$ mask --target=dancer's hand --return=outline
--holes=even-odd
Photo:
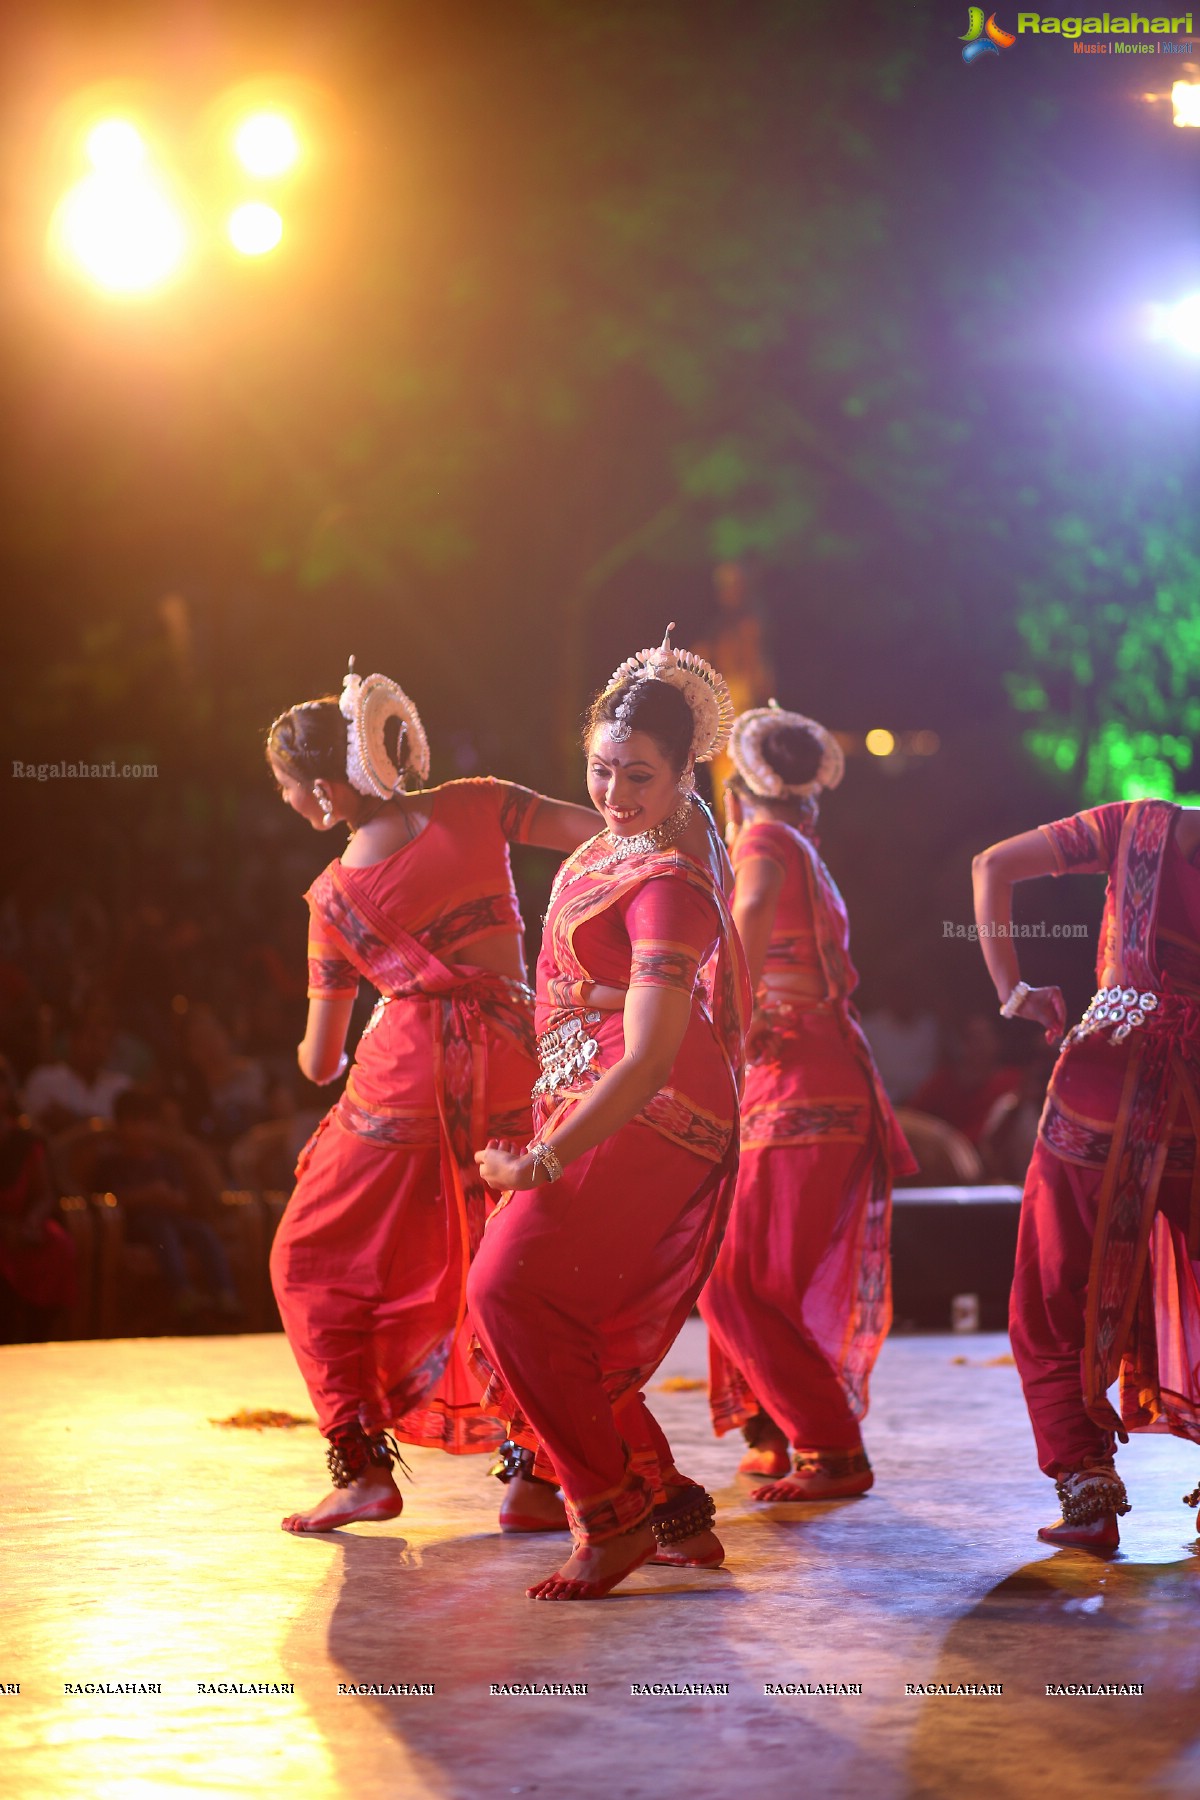
[[[532,1157],[513,1141],[491,1139],[484,1150],[476,1153],[475,1158],[482,1178],[489,1187],[502,1192],[510,1192],[533,1186],[535,1169]]]
[[[1046,1043],[1056,1046],[1062,1039],[1066,1026],[1066,1006],[1061,990],[1055,986],[1031,988],[1014,1016],[1022,1020],[1030,1020],[1043,1025]]]

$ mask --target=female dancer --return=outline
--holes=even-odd
[[[510,1436],[539,1453],[562,1487],[574,1540],[573,1554],[556,1574],[528,1591],[531,1597],[554,1600],[597,1599],[647,1559],[714,1566],[722,1560],[710,1496],[675,1469],[669,1446],[639,1392],[677,1335],[712,1265],[733,1189],[743,1021],[749,986],[726,902],[727,861],[703,810],[692,798],[692,768],[724,745],[732,711],[722,679],[696,657],[670,649],[669,634],[662,647],[628,659],[593,706],[586,741],[589,792],[607,827],[565,862],[553,890],[538,973],[537,1137],[527,1150],[496,1142],[477,1158],[487,1183],[507,1193],[491,1219],[469,1283],[472,1313],[494,1380],[485,1399],[511,1418]]]
[[[1010,1312],[1010,1334],[1043,1472],[1055,1479],[1063,1518],[1037,1533],[1044,1541],[1111,1551],[1119,1541],[1118,1517],[1131,1509],[1114,1461],[1116,1438],[1155,1426],[1200,1443],[1200,873],[1200,810],[1144,800],[1101,806],[996,844],[974,859],[975,901],[981,946],[1006,1016],[1038,1021],[1053,1044],[1065,1029],[1065,1003],[1058,987],[1031,987],[1021,979],[1011,932],[1012,883],[1045,875],[1106,873],[1109,879],[1096,966],[1100,990],[1066,1040],[1052,1077],[1024,1190]],[[1106,1399],[1106,1389],[1120,1376],[1120,1417]],[[1185,1502],[1200,1505],[1200,1486]]]
[[[295,706],[271,725],[266,752],[284,801],[317,831],[347,823],[351,841],[310,888],[310,1006],[299,1066],[313,1082],[330,1083],[346,1068],[345,1037],[362,975],[382,994],[361,1039],[345,1090],[301,1155],[296,1186],[275,1240],[270,1266],[281,1317],[327,1439],[334,1490],[312,1508],[282,1521],[288,1531],[324,1531],[352,1521],[390,1519],[403,1507],[390,1467],[399,1457],[388,1435],[458,1453],[493,1451],[502,1433],[479,1406],[479,1384],[466,1365],[465,1286],[468,1264],[482,1233],[487,1203],[471,1154],[490,1134],[528,1130],[530,1083],[536,1073],[519,915],[509,864],[510,841],[567,851],[590,829],[590,812],[493,779],[458,781],[420,793],[405,789],[428,776],[430,751],[416,708],[395,682],[349,674],[341,696]]]
[[[741,1472],[787,1476],[754,1490],[755,1499],[777,1501],[831,1499],[863,1493],[874,1483],[858,1423],[866,1411],[868,1379],[890,1321],[889,1228],[892,1176],[914,1167],[849,999],[858,979],[849,957],[847,916],[841,896],[815,847],[818,795],[841,780],[844,759],[836,740],[816,722],[772,705],[740,715],[731,732],[730,756],[736,771],[725,792],[736,879],[733,909],[756,991],[742,1110],[742,1154],[729,1229],[699,1306],[710,1330],[711,1405],[718,1436],[741,1424],[750,1448]],[[790,1443],[795,1467],[787,1474]]]

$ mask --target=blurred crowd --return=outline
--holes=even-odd
[[[288,902],[249,909],[199,884],[194,892],[118,906],[84,893],[69,899],[12,896],[0,911],[0,1341],[50,1336],[77,1296],[81,1273],[59,1216],[60,1196],[106,1194],[119,1204],[124,1241],[151,1251],[168,1320],[210,1330],[239,1323],[243,1310],[217,1226],[223,1192],[288,1192],[297,1156],[331,1098],[301,1080],[294,1056],[305,1018],[305,911],[294,890]]]

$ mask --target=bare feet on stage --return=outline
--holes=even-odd
[[[652,1564],[686,1568],[716,1569],[722,1566],[725,1556],[724,1546],[711,1528],[667,1545],[659,1546],[650,1560]]]
[[[1079,1548],[1106,1555],[1115,1552],[1119,1545],[1118,1517],[1131,1511],[1126,1491],[1110,1457],[1099,1457],[1059,1476],[1056,1485],[1063,1516],[1055,1524],[1038,1529],[1038,1539],[1053,1546]]]
[[[766,1414],[761,1412],[742,1428],[749,1447],[738,1466],[738,1474],[785,1477],[791,1469],[788,1442],[784,1431]]]
[[[530,1599],[553,1601],[591,1600],[601,1598],[655,1554],[656,1539],[648,1521],[635,1529],[595,1545],[576,1545],[570,1558],[550,1577],[526,1590]]]
[[[390,1467],[370,1466],[347,1487],[334,1489],[309,1511],[289,1515],[282,1520],[281,1529],[298,1534],[326,1532],[354,1522],[380,1522],[399,1516],[403,1508],[402,1496],[392,1477]]]
[[[785,1441],[779,1448],[762,1446],[749,1450],[738,1465],[738,1474],[776,1477],[786,1476],[790,1469],[790,1459]]]
[[[1115,1513],[1107,1513],[1086,1523],[1069,1524],[1061,1519],[1053,1525],[1040,1528],[1037,1533],[1039,1540],[1057,1547],[1075,1547],[1103,1554],[1111,1553],[1117,1549],[1120,1541],[1118,1521]]]
[[[797,1453],[795,1470],[786,1477],[754,1489],[751,1498],[760,1502],[812,1502],[854,1497],[864,1494],[874,1485],[874,1475],[862,1452],[833,1455],[828,1460],[829,1466],[822,1466],[805,1453]]]
[[[568,1530],[568,1524],[565,1505],[558,1491],[545,1481],[529,1479],[518,1473],[506,1483],[499,1513],[500,1531],[507,1533],[536,1533]]]

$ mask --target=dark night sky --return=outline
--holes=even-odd
[[[1137,337],[1137,308],[1200,285],[1196,206],[1200,134],[1171,128],[1166,57],[1088,57],[1043,38],[967,69],[959,54],[965,7],[657,1],[621,4],[487,4],[293,7],[46,5],[4,23],[4,459],[0,468],[7,756],[139,750],[163,767],[153,801],[108,798],[109,834],[135,841],[161,811],[215,818],[258,790],[260,729],[287,703],[336,684],[348,651],[404,680],[427,713],[440,776],[477,762],[554,788],[570,780],[569,731],[587,689],[674,616],[686,643],[712,627],[713,565],[731,552],[744,563],[773,646],[778,694],[851,733],[879,724],[939,731],[942,755],[897,777],[855,762],[826,839],[874,949],[957,897],[970,846],[1076,802],[1025,760],[1003,677],[1020,663],[1017,611],[1058,515],[1103,507],[1128,465],[1195,474],[1194,372]],[[288,194],[285,250],[254,267],[209,252],[173,293],[130,307],[97,300],[45,262],[45,223],[75,157],[81,94],[104,92],[149,122],[203,218],[222,196],[221,96],[272,74],[312,127],[312,157]],[[98,805],[47,789],[13,798],[23,854],[48,858]],[[186,655],[163,626],[167,594],[185,600]],[[894,874],[892,909],[880,901],[879,857]]]

